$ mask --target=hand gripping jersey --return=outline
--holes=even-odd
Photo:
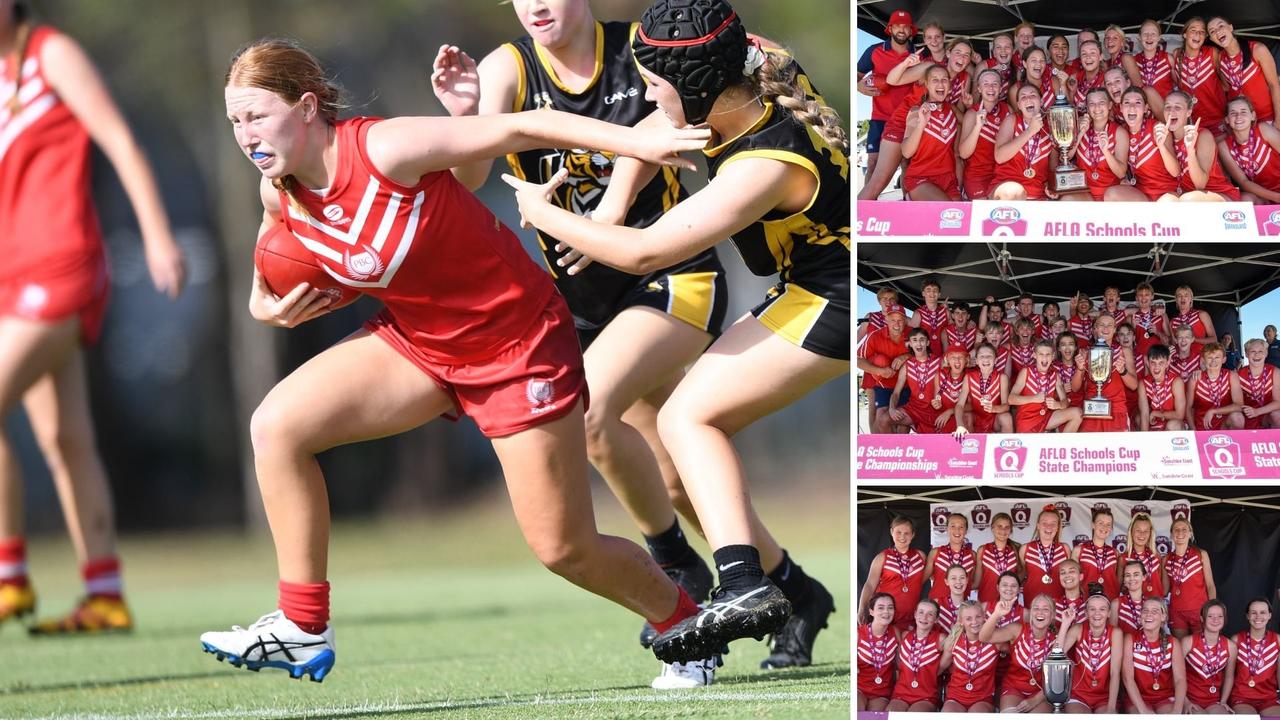
[[[775,210],[732,237],[747,267],[758,276],[779,275],[779,281],[764,304],[752,311],[762,324],[795,344],[822,355],[847,360],[850,355],[849,317],[851,264],[849,162],[842,150],[827,143],[814,129],[796,119],[788,110],[767,101],[758,120],[742,134],[706,151],[709,175],[713,178],[728,164],[744,159],[764,157],[796,165],[812,173],[818,184],[814,195],[804,211],[790,213]],[[810,97],[825,104],[802,71],[798,69],[795,81]]]
[[[1173,637],[1162,632],[1158,641],[1150,642],[1142,635],[1133,636],[1133,670],[1135,683],[1144,702],[1152,709],[1174,700],[1174,688],[1172,667],[1173,659]]]
[[[874,592],[890,594],[894,598],[895,608],[894,626],[903,629],[913,628],[915,607],[921,596],[924,580],[925,555],[919,550],[911,548],[904,554],[891,547],[883,551],[884,559],[880,579]]]
[[[1211,378],[1207,371],[1201,371],[1196,378],[1194,392],[1191,402],[1192,412],[1195,429],[1204,431],[1219,429],[1225,421],[1225,416],[1219,415],[1211,419],[1209,425],[1205,425],[1205,414],[1211,409],[1230,404],[1231,396],[1230,382],[1232,373],[1224,368],[1219,370],[1217,377]]]
[[[1081,586],[1087,589],[1088,585],[1096,582],[1102,585],[1104,595],[1109,599],[1113,599],[1118,596],[1120,591],[1117,576],[1118,554],[1115,548],[1108,544],[1100,546],[1091,541],[1080,546],[1079,562],[1081,567]]]
[[[924,638],[919,638],[915,631],[907,632],[900,640],[897,660],[898,674],[892,693],[893,699],[898,699],[910,704],[926,700],[939,703],[939,665],[944,635],[941,631],[935,630]]]
[[[1249,630],[1244,630],[1236,636],[1237,656],[1233,688],[1231,695],[1232,703],[1244,703],[1252,705],[1259,710],[1276,704],[1277,688],[1275,665],[1280,649],[1280,639],[1275,632],[1267,630],[1261,640],[1253,640]]]
[[[1085,171],[1085,182],[1094,201],[1102,201],[1107,188],[1119,184],[1120,178],[1115,175],[1103,154],[1097,133],[1091,129],[1086,131],[1077,151],[1076,159],[1079,167]],[[1106,137],[1106,148],[1113,153],[1116,146],[1116,132],[1119,127],[1114,121],[1109,121],[1105,129]]]
[[[1151,413],[1175,411],[1175,400],[1173,388],[1174,375],[1167,370],[1159,381],[1149,375],[1142,375],[1142,383]],[[1149,430],[1163,430],[1168,426],[1166,418],[1153,416],[1149,420]]]
[[[1228,200],[1236,201],[1240,199],[1239,189],[1232,183],[1223,170],[1215,148],[1211,158],[1211,165],[1206,170],[1208,177],[1203,191],[1218,193]],[[1171,141],[1181,170],[1178,180],[1180,192],[1189,192],[1197,190],[1188,167],[1188,153],[1185,143],[1175,137]]]
[[[947,545],[937,548],[931,576],[931,586],[928,597],[941,601],[949,596],[950,589],[945,582],[947,571],[952,565],[961,565],[964,569],[967,576],[971,579],[976,565],[976,554],[970,546],[963,546],[958,552]],[[971,582],[967,581],[964,590],[965,596],[971,591]]]
[[[1012,661],[1001,692],[1002,696],[1013,694],[1027,698],[1039,692],[1040,675],[1041,667],[1054,641],[1055,637],[1050,626],[1042,638],[1037,640],[1029,623],[1023,625],[1021,631],[1012,646]]]
[[[994,176],[996,165],[994,154],[995,141],[1001,123],[1010,112],[1009,104],[1002,102],[997,102],[996,106],[983,116],[978,138],[973,154],[967,159],[963,172],[963,187],[966,197],[971,200],[986,198],[988,189]],[[975,112],[981,110],[981,102],[974,104]]]
[[[1193,611],[1198,613],[1208,598],[1202,559],[1197,548],[1191,546],[1181,557],[1172,552],[1166,555],[1163,561],[1171,587],[1170,613],[1177,611]]]
[[[980,548],[981,552],[982,571],[977,590],[977,598],[984,603],[993,603],[999,599],[998,588],[998,581],[1001,574],[1007,571],[1017,571],[1017,552],[1009,543],[1003,550],[998,549],[994,541],[984,545]]]
[[[1104,626],[1100,635],[1095,636],[1089,627],[1082,628],[1080,638],[1071,649],[1070,654],[1075,666],[1072,679],[1071,697],[1081,701],[1091,708],[1107,702],[1109,698],[1110,676],[1112,662],[1122,660],[1112,656],[1112,626],[1108,624]]]
[[[1203,633],[1193,635],[1192,646],[1185,655],[1186,679],[1186,695],[1188,700],[1202,707],[1221,702],[1225,689],[1225,676],[1229,658],[1229,650],[1226,638],[1220,635],[1212,647],[1207,647]]]
[[[868,698],[888,698],[893,690],[893,674],[899,643],[892,627],[886,628],[882,636],[876,637],[873,633],[870,625],[859,625],[858,630],[856,650],[857,662],[857,685],[860,692]]]
[[[1136,180],[1135,187],[1153,201],[1167,193],[1177,194],[1178,180],[1169,173],[1154,139],[1154,128],[1156,121],[1151,118],[1144,118],[1138,132],[1130,132],[1129,166]]]
[[[574,94],[559,81],[543,49],[526,36],[504,46],[514,55],[518,71],[518,88],[511,112],[550,108],[631,127],[654,112],[657,107],[644,99],[645,85],[632,56],[631,39],[633,24],[621,22],[597,23],[595,27],[596,54],[595,75],[585,90]],[[632,275],[596,262],[571,277],[555,264],[563,254],[555,250],[558,240],[538,230],[537,237],[547,267],[575,317],[575,323],[580,330],[593,330],[604,326],[622,309],[632,292],[672,274],[685,280],[671,282],[672,315],[715,335],[720,323],[707,316],[708,295],[715,283],[724,283],[724,273],[713,247],[665,269],[642,276]],[[563,168],[569,175],[553,196],[553,203],[578,215],[587,215],[597,207],[609,184],[615,161],[615,154],[587,148],[570,150],[536,149],[506,156],[514,174],[530,182],[545,183]],[[676,168],[665,167],[640,190],[624,221],[629,227],[647,227],[687,195]]]
[[[975,640],[971,641],[963,634],[955,641],[952,651],[952,667],[946,693],[948,700],[955,700],[967,708],[980,701],[993,701],[995,693],[995,679],[998,651],[995,645]]]
[[[1055,600],[1061,598],[1063,591],[1058,582],[1057,568],[1070,557],[1067,545],[1058,541],[1051,546],[1044,546],[1037,538],[1026,544],[1023,556],[1027,579],[1023,588],[1023,598],[1028,607],[1037,595],[1046,594]]]
[[[1272,401],[1275,381],[1275,366],[1264,364],[1260,375],[1255,377],[1247,364],[1238,371],[1243,400],[1246,405],[1255,408],[1263,407]],[[1246,417],[1245,429],[1258,429],[1263,427],[1267,420],[1265,414],[1250,418]]]
[[[1227,147],[1231,156],[1246,178],[1269,190],[1280,190],[1280,155],[1275,152],[1273,148],[1261,135],[1256,126],[1250,128],[1248,138],[1243,144],[1238,141],[1233,133],[1227,133],[1225,138]]]
[[[1248,41],[1251,55],[1248,66],[1244,66],[1244,52],[1239,53],[1234,56],[1229,56],[1224,53],[1220,55],[1219,69],[1226,82],[1230,96],[1245,95],[1251,101],[1256,112],[1258,122],[1266,122],[1275,119],[1275,114],[1265,76],[1258,65],[1255,59],[1259,53],[1270,53],[1269,49],[1261,43],[1254,41]]]
[[[1201,129],[1207,129],[1217,136],[1224,132],[1223,120],[1225,116],[1226,100],[1226,92],[1216,69],[1218,49],[1202,48],[1195,58],[1187,57],[1181,49],[1175,50],[1173,60],[1173,74],[1175,85],[1180,89],[1192,95],[1194,101],[1192,105],[1192,118],[1202,122]]]
[[[337,123],[338,169],[332,185],[323,196],[299,186],[294,192],[297,208],[283,192],[280,197],[286,227],[313,253],[323,269],[341,283],[381,300],[409,340],[426,356],[440,363],[461,364],[493,357],[521,337],[543,311],[556,289],[529,258],[514,235],[446,170],[424,175],[413,187],[401,186],[376,171],[364,150],[367,132],[379,119],[360,116]]]

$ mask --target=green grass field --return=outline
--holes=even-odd
[[[338,663],[323,684],[291,680],[281,671],[238,671],[200,651],[198,633],[251,622],[275,606],[274,556],[268,538],[235,534],[182,534],[126,538],[122,546],[127,592],[138,625],[133,633],[112,636],[32,639],[11,623],[0,627],[0,718],[210,718],[847,718],[849,714],[849,508],[847,487],[836,497],[811,498],[806,507],[763,501],[760,512],[806,570],[823,580],[835,597],[838,611],[818,640],[813,667],[769,672],[758,670],[766,645],[748,639],[734,643],[713,688],[662,694],[648,688],[660,664],[637,644],[638,618],[549,574],[536,563],[521,541],[504,497],[495,496],[478,509],[441,516],[337,526],[331,550],[333,620],[337,633]],[[30,565],[44,615],[64,612],[80,592],[73,558],[64,537],[49,537],[32,543]],[[637,537],[611,501],[600,498],[602,530]]]

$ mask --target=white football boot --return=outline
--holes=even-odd
[[[215,655],[219,661],[225,660],[235,667],[242,667],[255,672],[265,667],[285,669],[296,680],[308,674],[313,682],[321,682],[336,663],[334,633],[331,626],[318,636],[303,631],[278,610],[264,616],[247,628],[235,626],[228,632],[205,632],[200,638],[204,651]]]
[[[686,689],[713,685],[715,670],[723,662],[718,655],[711,658],[687,662],[663,663],[661,674],[654,679],[651,684],[652,688],[661,690]]]

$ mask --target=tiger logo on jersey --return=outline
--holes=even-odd
[[[613,170],[614,154],[605,152],[583,149],[565,150],[554,156],[548,156],[549,165],[554,165],[558,163],[559,167],[550,168],[546,176],[550,177],[561,169],[568,170],[568,176],[557,191],[561,206],[578,215],[586,215],[598,202],[607,188]]]

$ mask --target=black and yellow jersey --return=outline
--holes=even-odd
[[[631,50],[632,22],[597,22],[596,27],[596,55],[594,76],[585,91],[573,93],[560,82],[545,52],[528,35],[504,46],[514,54],[519,69],[517,92],[512,112],[549,108],[632,127],[657,108],[644,98],[645,84],[636,67]],[[538,239],[546,264],[570,308],[580,329],[595,329],[609,322],[636,285],[645,286],[668,274],[698,271],[722,271],[712,248],[673,267],[638,277],[595,262],[571,277],[554,263],[564,254],[555,252],[556,239],[539,231]],[[506,156],[514,174],[533,183],[544,183],[563,167],[569,170],[569,175],[556,194],[556,205],[583,216],[596,207],[607,188],[614,162],[614,154],[592,149],[536,149]],[[676,168],[664,167],[638,194],[625,220],[629,227],[646,227],[687,196]]]
[[[808,206],[800,212],[771,211],[758,221],[735,234],[733,240],[748,268],[759,276],[779,275],[780,283],[792,283],[847,309],[850,302],[850,214],[849,161],[842,150],[829,144],[814,129],[795,117],[785,108],[766,102],[758,120],[740,135],[705,151],[712,179],[726,165],[745,158],[763,157],[797,165],[812,173],[818,182],[817,189]],[[801,70],[795,80],[810,96],[825,104]]]

